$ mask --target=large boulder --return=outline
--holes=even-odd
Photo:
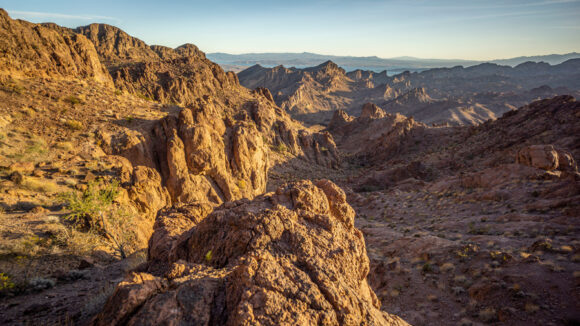
[[[408,325],[403,320],[380,310],[380,302],[367,283],[369,263],[362,233],[354,227],[354,210],[347,204],[344,192],[330,181],[323,180],[316,183],[305,181],[284,185],[276,191],[254,199],[225,203],[200,222],[188,215],[186,208],[177,212],[165,211],[164,215],[172,215],[173,225],[180,218],[195,226],[177,237],[160,224],[152,239],[151,246],[159,248],[170,239],[172,245],[159,252],[140,273],[132,273],[120,284],[101,312],[93,321],[93,325],[152,325],[156,324],[235,325]]]
[[[552,145],[532,145],[520,149],[517,154],[516,163],[525,165],[549,171],[558,170],[572,172],[577,172],[577,167],[573,157],[570,153],[556,148]]]

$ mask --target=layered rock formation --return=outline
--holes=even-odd
[[[308,181],[289,184],[251,202],[244,200],[225,204],[199,223],[195,214],[166,212],[159,217],[177,220],[159,227],[155,232],[166,235],[152,238],[151,248],[168,243],[174,243],[169,249],[152,253],[146,272],[133,273],[122,282],[94,321],[93,325],[109,325],[128,324],[151,325],[159,323],[209,325],[223,324],[232,325],[407,325],[402,319],[379,310],[380,304],[366,280],[369,269],[363,236],[354,226],[354,210],[347,204],[344,192],[330,181],[322,180],[314,184]],[[188,228],[178,222],[194,226],[176,238],[171,229],[181,231]]]
[[[0,50],[2,54],[0,58],[0,73],[3,79],[15,77],[46,77],[67,79],[74,78],[93,80],[108,86],[112,86],[112,80],[106,69],[101,63],[92,43],[84,37],[53,24],[35,24],[20,20],[12,20],[4,10],[0,8]]]

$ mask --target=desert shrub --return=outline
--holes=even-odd
[[[69,192],[62,196],[71,212],[66,218],[72,222],[81,229],[85,229],[89,232],[94,232],[103,236],[109,241],[113,250],[123,259],[127,257],[128,250],[135,241],[135,233],[132,231],[135,227],[132,215],[126,212],[122,207],[119,207],[113,203],[120,193],[119,183],[116,179],[108,182],[101,179],[90,182],[87,187],[82,193],[76,192]]]
[[[152,101],[152,99],[148,96],[142,93],[137,93],[136,96],[141,99],[148,101]]]
[[[29,140],[29,145],[26,149],[26,153],[29,154],[44,154],[48,152],[47,146],[45,141],[42,139],[37,138],[30,141]]]
[[[81,232],[77,229],[61,225],[62,226],[58,231],[53,234],[53,240],[55,244],[64,249],[69,253],[80,256],[90,255],[96,247],[102,244],[102,239],[96,232],[89,230],[85,232]]]
[[[65,124],[69,129],[76,130],[82,130],[84,127],[82,123],[82,122],[75,120],[67,120],[65,123]]]
[[[55,144],[55,148],[62,150],[70,151],[74,149],[74,146],[72,142],[59,142]]]
[[[15,285],[10,276],[4,273],[0,273],[0,294],[5,292],[9,291],[15,287]]]
[[[287,150],[286,144],[280,143],[277,145],[272,147],[273,150],[279,153],[285,153]]]

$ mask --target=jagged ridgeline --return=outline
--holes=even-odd
[[[5,76],[73,78],[95,80],[109,87],[113,87],[140,97],[153,99],[165,103],[181,104],[185,109],[158,121],[150,130],[142,130],[136,134],[114,134],[104,131],[98,133],[106,153],[127,157],[132,164],[147,166],[159,172],[174,202],[208,199],[216,203],[244,197],[252,197],[265,191],[267,170],[270,165],[268,157],[272,148],[282,147],[289,153],[326,166],[336,166],[338,162],[332,138],[329,134],[309,133],[273,103],[267,90],[250,91],[239,85],[235,74],[225,72],[216,64],[206,59],[204,53],[190,43],[174,49],[160,46],[150,46],[115,27],[102,24],[94,24],[72,30],[52,24],[35,24],[11,19],[2,10],[2,47],[6,55],[2,56]],[[330,150],[320,151],[321,146]]]
[[[376,104],[388,113],[398,113],[416,118],[420,122],[432,124],[477,125],[489,119],[499,118],[502,114],[538,99],[570,94],[577,94],[580,90],[580,59],[570,59],[560,64],[552,65],[542,62],[538,63],[528,62],[512,67],[488,63],[469,67],[437,68],[414,73],[406,72],[388,76],[386,71],[378,72],[358,70],[347,72],[329,60],[315,67],[300,69],[280,66],[269,68],[256,65],[238,73],[240,83],[248,88],[265,87],[271,91],[277,104],[289,112],[293,117],[310,124],[328,124],[334,111],[343,110],[352,115],[360,115],[362,105],[368,102]]]

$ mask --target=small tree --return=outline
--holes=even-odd
[[[113,180],[109,182],[101,180],[89,182],[87,188],[82,192],[72,192],[65,194],[64,198],[71,213],[66,217],[70,220],[74,222],[77,227],[94,231],[102,235],[110,241],[112,247],[123,259],[127,257],[128,250],[135,239],[133,217],[122,208],[117,206],[114,202],[119,194],[119,184],[117,180]]]

